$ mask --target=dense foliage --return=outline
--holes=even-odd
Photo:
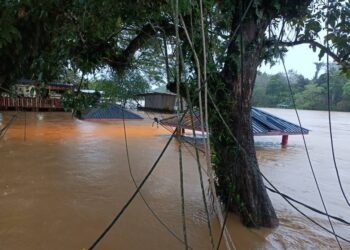
[[[68,91],[63,95],[62,100],[62,104],[65,110],[68,111],[72,111],[73,115],[79,118],[81,118],[82,115],[84,111],[85,111],[89,108],[94,107],[99,101],[101,97],[100,93],[96,91],[94,93],[90,93],[78,92]]]
[[[138,95],[146,92],[150,90],[150,86],[149,82],[144,79],[138,72],[132,71],[128,71],[122,76],[116,74],[112,74],[112,76],[107,78],[95,80],[90,81],[89,86],[92,89],[103,92],[103,97],[102,101],[114,103],[119,102],[125,104],[129,100],[137,100],[139,99]]]
[[[69,91],[64,94],[62,99],[62,103],[66,111],[72,111],[75,116],[80,117],[84,111],[92,107],[101,104],[114,103],[118,103],[125,105],[127,101],[139,99],[138,95],[146,92],[150,89],[150,85],[138,71],[132,70],[128,70],[122,75],[118,75],[114,73],[107,72],[98,78],[90,76],[90,77],[79,76],[70,70],[68,70],[65,75],[61,76],[63,81],[75,84],[77,88],[75,91]],[[89,91],[89,93],[85,93],[84,89]]]
[[[264,61],[275,61],[291,46],[308,43],[322,57],[327,53],[339,65],[344,73],[350,73],[350,42],[349,38],[350,16],[350,3],[346,0],[330,0],[326,2],[321,0],[206,0],[201,7],[201,1],[179,0],[178,12],[174,1],[158,0],[116,0],[27,0],[15,1],[1,0],[0,37],[0,87],[6,87],[19,78],[44,79],[56,78],[68,67],[74,68],[85,74],[92,73],[102,68],[109,67],[120,76],[129,68],[137,68],[144,71],[147,77],[161,82],[165,77],[159,77],[167,64],[168,82],[182,82],[186,88],[196,89],[198,84],[206,83],[213,97],[213,101],[221,111],[235,138],[231,138],[213,106],[208,104],[212,141],[215,158],[215,183],[219,196],[229,209],[240,214],[243,222],[250,226],[277,226],[277,219],[259,173],[252,132],[250,115],[254,85],[258,66]],[[281,76],[274,76],[265,93],[275,93],[270,102],[289,101],[284,85],[279,84]],[[302,99],[322,95],[324,88],[324,79],[312,84],[302,84],[300,94],[304,95]],[[350,86],[346,83],[342,94],[334,89],[334,106],[340,95],[348,96]],[[178,61],[165,62],[167,48],[174,59],[174,54],[178,55]],[[179,75],[172,74],[175,64],[179,65]],[[193,90],[191,97],[198,92]],[[199,98],[195,105],[200,106]]]
[[[311,80],[304,78],[303,76],[290,71],[288,75],[290,79],[292,90],[296,103],[296,107],[301,109],[322,110],[328,110],[328,96],[327,77],[326,73],[321,74],[320,76]],[[259,73],[257,76],[253,96],[253,105],[263,107],[286,107],[293,108],[293,104],[291,94],[285,74],[281,73],[274,75],[269,75],[265,73]],[[339,111],[350,111],[350,95],[349,91],[350,81],[337,67],[333,66],[330,71],[330,106],[332,110]]]

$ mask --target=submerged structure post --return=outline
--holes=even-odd
[[[282,135],[282,140],[281,144],[282,146],[286,146],[288,143],[288,135]]]
[[[282,140],[281,145],[285,147],[288,143],[288,139],[289,135],[298,135],[302,134],[305,135],[309,133],[309,130],[275,116],[259,109],[253,107],[251,111],[252,127],[254,137],[255,136],[282,136]],[[177,127],[179,125],[177,116],[174,116],[163,119],[158,122],[163,126]],[[180,125],[179,130],[192,129],[192,125],[191,118],[190,114],[186,114],[183,119]],[[193,113],[193,124],[196,131],[201,131],[201,124],[199,118],[198,120],[199,114],[197,111]]]

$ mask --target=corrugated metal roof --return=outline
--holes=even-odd
[[[65,87],[70,88],[74,88],[75,86],[75,85],[70,83],[54,82],[49,82],[48,85],[51,86]]]
[[[273,134],[277,133],[278,134],[308,134],[310,130],[300,127],[300,126],[287,121],[271,114],[256,108],[252,108],[251,114],[252,116],[252,121],[253,131],[254,135],[258,135]]]
[[[62,87],[73,88],[75,87],[74,84],[69,83],[57,82],[48,82],[47,85],[50,86],[55,86]],[[27,79],[22,79],[18,80],[19,85],[20,84],[27,85],[33,85],[41,83],[38,81]]]
[[[281,135],[304,134],[308,134],[310,131],[297,125],[277,117],[273,115],[261,110],[256,108],[252,108],[251,112],[253,132],[255,136],[264,135]],[[176,127],[178,123],[177,116],[173,116],[168,118],[160,120],[161,125]],[[187,113],[182,120],[181,127],[187,129],[192,129],[191,120],[191,116]],[[193,120],[195,130],[201,130],[201,126],[199,116],[199,112],[193,112],[194,122]]]
[[[140,115],[136,114],[125,109],[124,110],[124,117],[123,114],[123,109],[120,105],[112,104],[105,105],[107,106],[101,105],[100,107],[92,108],[86,112],[82,115],[82,119],[87,120],[102,120],[125,119],[144,119]]]
[[[170,93],[158,92],[149,92],[140,94],[136,95],[138,96],[143,96],[156,95],[171,96],[176,96],[176,94],[172,93],[168,92]]]

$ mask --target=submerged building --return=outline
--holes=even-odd
[[[251,112],[252,124],[253,132],[254,136],[282,136],[282,145],[286,145],[288,142],[288,136],[293,135],[308,134],[309,130],[287,121],[257,108],[252,108]],[[173,116],[171,117],[160,120],[160,124],[163,126],[172,127],[178,127],[178,116]],[[180,129],[192,129],[192,124],[191,115],[188,113],[184,115],[184,116],[180,124]],[[196,131],[201,131],[201,124],[198,111],[193,112],[193,126]],[[206,132],[206,128],[204,124],[204,129]]]
[[[156,111],[173,112],[175,111],[176,95],[177,94],[163,92],[165,93],[159,92],[148,92],[150,93],[146,93],[138,95],[139,97],[143,97],[144,99],[144,107],[137,107],[141,110],[151,110]]]
[[[143,117],[139,115],[127,110],[123,107],[121,105],[113,104],[102,104],[97,107],[91,108],[84,112],[81,117],[82,120],[109,120],[138,119],[143,119]]]

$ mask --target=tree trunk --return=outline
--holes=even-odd
[[[241,42],[232,42],[229,46],[227,52],[227,60],[220,77],[221,80],[215,79],[211,79],[211,90],[219,108],[232,132],[237,140],[239,145],[234,140],[212,106],[210,122],[212,130],[211,132],[214,155],[213,161],[217,179],[217,186],[218,194],[223,202],[229,210],[239,214],[244,224],[248,226],[258,227],[262,226],[267,227],[274,227],[278,225],[278,220],[271,202],[269,198],[259,171],[254,144],[253,132],[251,124],[251,103],[252,93],[258,67],[261,61],[263,43],[259,44],[259,38],[263,37],[264,27],[259,27],[252,22],[247,24],[243,28],[243,37]],[[240,48],[245,43],[244,54],[241,59]],[[232,58],[240,58],[238,65]]]

